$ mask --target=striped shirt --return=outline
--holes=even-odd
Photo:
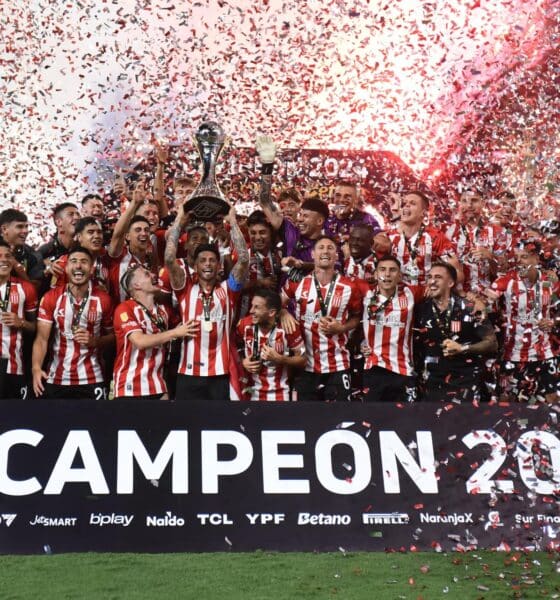
[[[295,300],[295,317],[303,330],[307,361],[305,371],[319,373],[330,373],[350,369],[350,354],[347,347],[348,337],[348,332],[328,336],[319,330],[319,321],[322,316],[320,301],[318,297],[313,274],[305,276],[300,282],[288,281],[283,289],[286,296]],[[331,297],[327,307],[327,316],[331,317],[344,324],[351,317],[360,313],[362,298],[360,287],[348,278],[337,274]],[[326,300],[331,283],[320,286],[322,297]]]
[[[169,315],[165,306],[156,304],[151,312],[152,318],[146,313],[146,309],[134,300],[130,299],[120,304],[115,311],[114,320],[114,326],[116,338],[117,354],[114,367],[114,389],[115,397],[140,396],[148,396],[162,394],[167,391],[163,373],[168,345],[160,345],[144,349],[137,348],[130,342],[130,335],[135,332],[146,334],[156,334],[166,330],[169,324]]]
[[[59,385],[83,385],[104,382],[98,349],[85,346],[74,341],[73,334],[73,327],[85,328],[92,337],[98,338],[113,331],[112,322],[112,304],[109,295],[104,291],[94,286],[89,282],[88,295],[83,309],[75,303],[75,299],[68,292],[67,286],[53,288],[44,295],[39,306],[38,320],[54,324],[54,339],[52,345],[52,358],[48,367],[48,383]],[[79,318],[76,323],[77,314]]]
[[[11,276],[8,281],[0,286],[0,298],[4,302],[3,311],[17,314],[19,318],[24,319],[26,313],[34,313],[37,309],[37,295],[34,286],[28,282]],[[5,325],[0,321],[0,331],[2,342],[2,358],[7,360],[7,366],[6,373],[12,375],[21,375],[24,373],[23,364],[23,341],[22,330]],[[9,280],[9,297],[6,299],[6,293]]]

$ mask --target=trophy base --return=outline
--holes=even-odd
[[[230,205],[222,199],[210,196],[200,196],[188,200],[183,204],[185,212],[191,212],[198,221],[209,221],[218,216],[224,216],[228,214],[230,209]]]

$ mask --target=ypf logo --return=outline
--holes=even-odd
[[[10,527],[17,515],[18,514],[0,514],[0,524],[6,526],[6,527]]]

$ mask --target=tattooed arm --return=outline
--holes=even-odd
[[[256,142],[256,146],[262,166],[261,170],[260,187],[260,205],[267,218],[270,222],[274,230],[279,230],[282,224],[283,218],[271,199],[272,177],[273,166],[276,153],[276,147],[271,137],[267,136],[258,136]]]
[[[180,236],[189,216],[184,213],[182,206],[178,212],[175,220],[168,232],[164,255],[164,259],[165,265],[168,270],[172,289],[180,290],[184,288],[186,280],[186,276],[185,272],[177,262],[177,250]]]
[[[230,223],[230,234],[234,249],[236,250],[238,256],[237,261],[232,270],[231,273],[236,282],[243,283],[248,272],[249,266],[249,254],[246,242],[237,222],[235,208],[232,206],[225,220]]]

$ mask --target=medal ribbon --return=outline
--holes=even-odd
[[[260,360],[260,352],[259,333],[259,329],[258,324],[254,324],[254,334],[252,356],[252,360]],[[266,345],[270,347],[274,340],[276,331],[276,322],[269,333]]]
[[[432,301],[432,311],[436,322],[438,327],[443,335],[444,339],[451,339],[451,314],[453,309],[454,303],[453,297],[450,297],[448,306],[444,312],[440,313],[436,306],[435,301]],[[442,320],[442,314],[443,316],[443,323]]]
[[[69,286],[68,286],[67,290],[72,302],[71,301],[73,317],[72,315],[72,331],[79,328],[80,320],[86,305],[89,298],[89,286],[84,298],[80,301],[77,312],[74,307],[78,304],[77,300],[72,293]]]
[[[393,299],[396,293],[396,288],[391,295],[391,296],[387,298],[383,303],[373,310],[375,306],[375,302],[379,294],[380,294],[379,289],[371,298],[368,307],[368,315],[370,319],[374,318],[381,312],[385,310],[385,309]]]
[[[320,285],[314,272],[313,277],[318,299],[320,305],[322,317],[326,317],[328,315],[328,311],[337,278],[338,277],[337,273],[334,274],[329,286],[325,300],[323,298]]]
[[[534,317],[537,321],[542,310],[541,291],[541,281],[540,274],[538,274],[537,279],[534,285],[534,303],[532,308],[531,313]]]
[[[409,239],[403,234],[406,246],[408,248],[410,256],[412,262],[416,263],[416,258],[418,254],[418,250],[420,242],[425,230],[424,224],[422,224],[419,230],[415,241],[414,246],[412,246]]]
[[[141,307],[152,323],[160,332],[166,331],[167,329],[164,317],[160,312],[157,304],[155,305],[156,311],[156,317],[147,307],[137,300],[134,301]]]
[[[210,322],[210,313],[213,296],[215,285],[214,285],[211,290],[207,296],[200,286],[200,296],[203,308],[204,318],[205,321]]]
[[[11,282],[9,278],[8,279],[6,283],[6,288],[5,292],[4,297],[0,302],[0,309],[2,312],[6,312],[8,307],[10,296]]]

